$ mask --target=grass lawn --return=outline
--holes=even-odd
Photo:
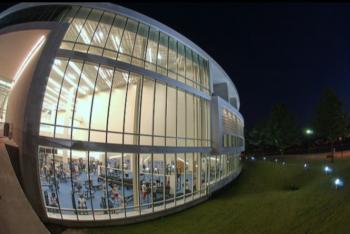
[[[217,195],[206,202],[185,211],[159,219],[138,224],[123,226],[89,229],[85,230],[88,234],[125,233],[129,234],[184,233],[294,233],[350,233],[350,183],[350,160],[338,160],[334,163],[327,163],[333,168],[333,172],[327,176],[322,172],[325,162],[317,161],[312,161],[308,170],[304,170],[302,161],[290,161],[284,166],[279,162],[276,166],[275,162],[263,161],[245,162],[244,168],[240,177]],[[333,181],[336,176],[343,178],[345,182],[345,187],[336,191]]]

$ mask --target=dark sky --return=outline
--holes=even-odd
[[[245,119],[246,127],[250,128],[257,121],[267,116],[273,104],[278,103],[285,103],[296,116],[300,126],[307,126],[311,121],[314,108],[318,101],[323,90],[328,87],[333,88],[344,104],[346,109],[350,112],[350,4],[256,4],[204,3],[200,4],[170,3],[133,3],[123,2],[119,4],[137,11],[155,19],[169,26],[187,37],[203,49],[219,63],[232,79],[238,90],[241,101],[241,112]]]
[[[278,103],[285,103],[296,116],[300,126],[307,126],[311,121],[314,108],[318,101],[323,90],[328,87],[333,88],[344,104],[347,110],[350,111],[350,4],[333,5],[329,4],[235,4],[226,3],[210,4],[211,3],[197,4],[171,3],[162,4],[121,3],[120,4],[145,14],[171,27],[186,36],[202,48],[220,64],[232,79],[238,90],[241,101],[241,111],[245,119],[246,127],[250,128],[256,121],[267,116],[273,104]]]

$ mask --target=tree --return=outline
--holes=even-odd
[[[332,151],[334,142],[338,139],[338,137],[344,136],[347,130],[347,117],[343,107],[342,103],[336,95],[331,89],[324,90],[324,92],[316,108],[313,123],[315,131],[315,134],[319,137],[324,139],[331,143],[331,147]]]
[[[266,147],[266,121],[262,121],[258,123],[247,133],[246,137],[247,147],[249,151],[262,152],[263,155]]]
[[[286,149],[294,145],[299,144],[300,140],[300,131],[297,126],[294,116],[289,111],[285,105],[281,104],[276,104],[272,109],[267,125],[266,129],[265,134],[267,144],[276,147],[283,156]]]

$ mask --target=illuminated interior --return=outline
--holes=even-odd
[[[43,30],[25,30],[21,31],[11,32],[0,36],[0,111],[0,121],[1,123],[5,122],[8,98],[9,98],[9,94],[14,89],[17,82],[21,79],[31,79],[31,73],[36,65],[40,52],[46,40],[47,35],[47,31]]]

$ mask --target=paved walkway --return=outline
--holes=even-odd
[[[3,234],[49,234],[49,232],[33,210],[24,193],[15,174],[8,154],[4,143],[13,145],[14,143],[5,138],[0,138],[0,208],[0,233]]]

